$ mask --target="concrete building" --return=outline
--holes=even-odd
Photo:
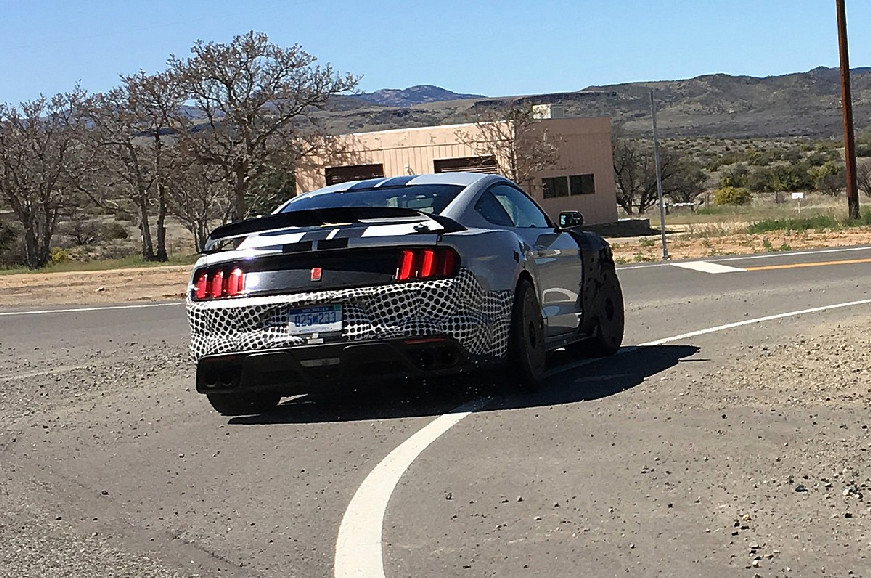
[[[314,159],[309,168],[299,167],[297,173],[297,188],[300,193],[343,181],[377,177],[457,171],[500,172],[500,166],[507,166],[503,147],[488,145],[488,135],[477,124],[471,123],[353,134],[337,137],[334,142],[335,149],[327,159]],[[605,117],[587,118],[552,118],[553,111],[541,109],[535,115],[548,117],[535,121],[516,147],[519,152],[536,139],[546,140],[554,153],[546,168],[527,171],[532,176],[519,184],[532,195],[554,220],[562,210],[580,210],[589,224],[609,223],[617,221],[616,189],[612,159],[610,119]]]

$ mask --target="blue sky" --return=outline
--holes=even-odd
[[[626,0],[574,1],[538,0],[485,2],[444,0],[438,2],[326,0],[205,1],[195,0],[0,0],[0,102],[15,103],[71,90],[78,82],[91,93],[116,87],[119,74],[162,71],[170,54],[185,57],[196,40],[226,42],[250,30],[265,32],[274,43],[285,46],[297,43],[321,62],[362,77],[359,89],[402,88],[417,84],[435,84],[454,91],[499,96],[578,90],[591,85],[651,80],[683,79],[703,74],[719,73],[768,76],[838,65],[835,0]],[[871,1],[846,0],[852,67],[871,66]]]

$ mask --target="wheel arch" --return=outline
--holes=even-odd
[[[528,270],[524,269],[520,269],[517,278],[515,282],[515,289],[520,284],[522,280],[527,280],[537,291],[537,286],[534,279],[532,275]]]
[[[593,250],[582,251],[583,267],[582,294],[581,293],[582,319],[580,329],[581,334],[589,334],[593,332],[596,326],[598,315],[596,300],[605,278],[606,270],[614,269],[615,265],[610,247],[603,239],[602,245]]]

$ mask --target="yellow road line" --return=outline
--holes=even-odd
[[[851,264],[871,263],[871,258],[866,259],[860,259],[820,262],[800,263],[794,264],[751,267],[746,267],[744,271],[757,271],[783,269],[814,267]]]

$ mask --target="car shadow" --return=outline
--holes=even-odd
[[[676,365],[681,361],[698,353],[699,347],[684,345],[657,345],[652,346],[624,347],[614,356],[578,361],[562,350],[553,353],[548,360],[549,372],[544,386],[537,391],[528,393],[521,391],[502,376],[482,372],[423,382],[411,380],[322,392],[288,398],[274,410],[263,414],[230,418],[230,425],[260,425],[337,422],[434,416],[446,414],[467,403],[484,398],[491,399],[479,412],[560,405],[594,400],[614,395],[637,386],[647,378]]]

